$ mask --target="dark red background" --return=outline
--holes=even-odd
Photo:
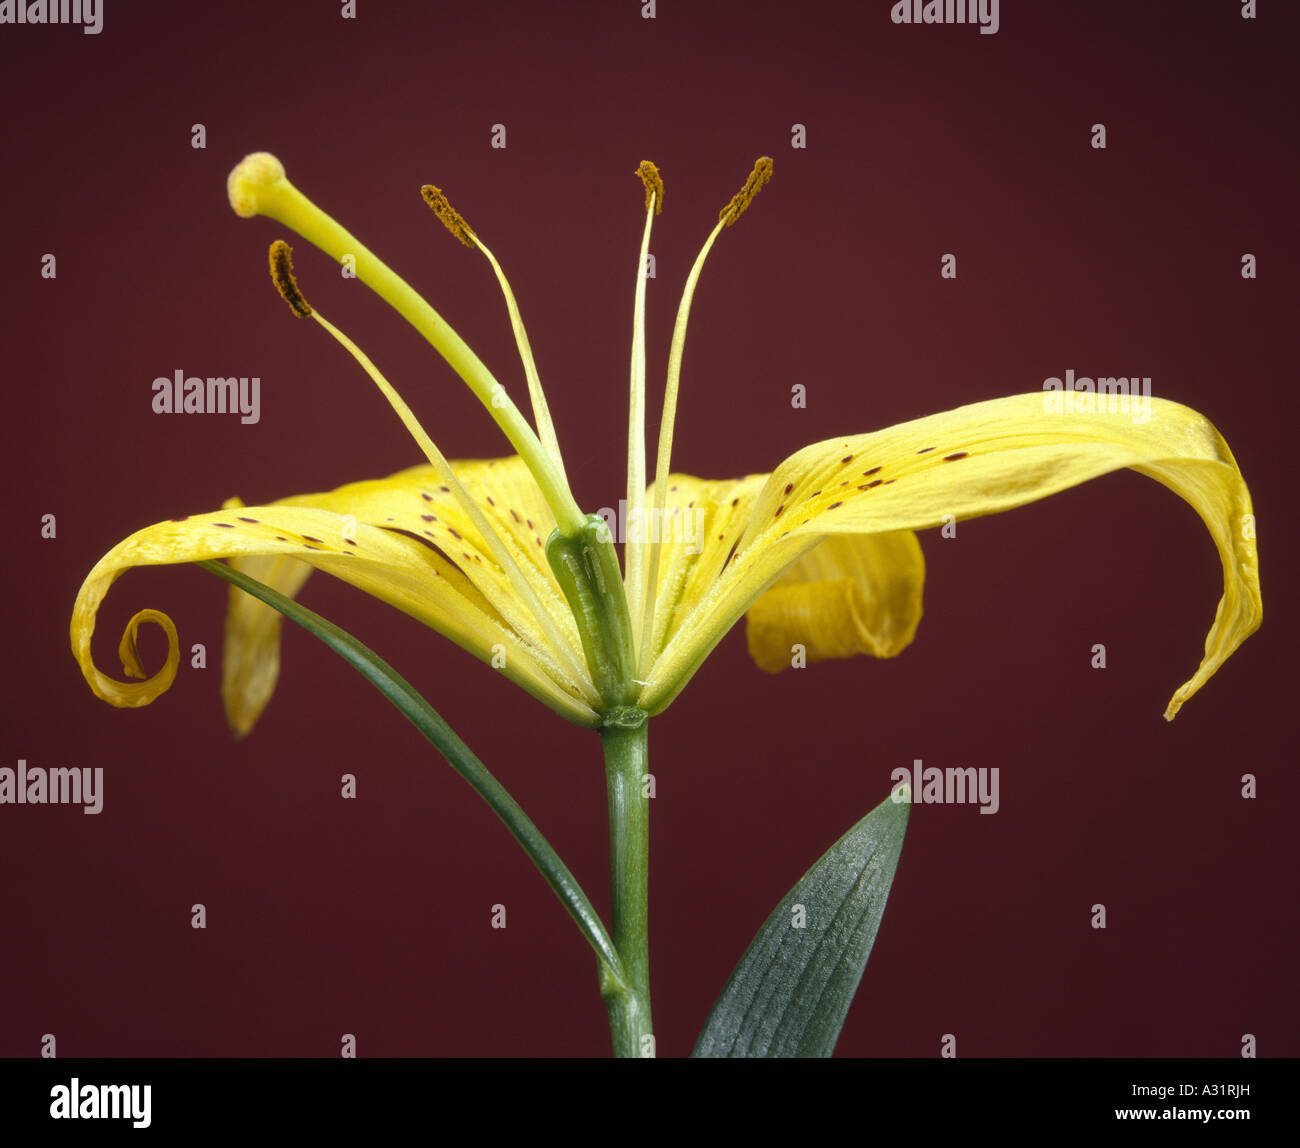
[[[138,527],[239,496],[251,503],[393,472],[420,457],[367,380],[314,325],[294,322],[265,279],[265,246],[284,229],[232,216],[224,176],[246,151],[276,151],[295,182],[407,275],[516,391],[520,371],[490,270],[444,234],[416,194],[422,181],[439,183],[504,262],[524,311],[580,503],[614,505],[622,489],[631,301],[642,216],[637,161],[654,158],[668,182],[649,303],[650,376],[657,397],[679,288],[712,219],[761,153],[775,156],[775,180],[715,252],[696,298],[674,458],[683,470],[717,476],[767,470],[804,444],[1022,390],[1065,372],[1152,376],[1154,393],[1201,409],[1230,441],[1259,513],[1265,625],[1169,726],[1161,711],[1197,663],[1222,585],[1212,542],[1190,508],[1144,477],[1122,472],[1022,510],[926,535],[927,609],[915,645],[895,661],[828,664],[769,678],[750,666],[738,628],[653,728],[652,964],[660,1054],[685,1055],[728,973],[770,908],[831,841],[887,794],[891,770],[911,764],[1000,767],[1002,812],[917,807],[881,934],[838,1049],[842,1055],[935,1056],[947,1032],[963,1056],[1234,1056],[1249,1032],[1265,1056],[1297,1055],[1296,864],[1290,429],[1295,413],[1295,12],[1278,3],[1243,21],[1237,3],[1002,3],[1000,31],[892,25],[887,2],[761,3],[618,3],[433,5],[360,0],[355,22],[330,5],[106,3],[104,30],[0,26],[5,168],[2,279],[6,358],[6,694],[3,765],[104,767],[105,809],[0,806],[0,1055],[34,1057],[48,1032],[63,1056],[335,1056],[346,1032],[364,1056],[605,1055],[609,1041],[589,950],[492,814],[381,698],[303,632],[288,633],[278,696],[249,740],[232,742],[220,711],[218,664],[225,586],[194,568],[135,571],[118,583],[102,615],[96,650],[109,672],[121,624],[142,605],[165,609],[210,658],[147,710],[118,712],[92,697],[68,651],[67,624],[78,584],[102,553]],[[603,911],[607,849],[599,745],[440,637],[345,586],[314,576],[303,599],[371,644],[420,687],[547,832]],[[452,458],[504,454],[505,441],[455,377],[388,308],[301,243],[297,263],[306,295],[370,351]],[[153,415],[151,380],[176,371],[261,376],[263,419]],[[359,776],[359,800],[339,799],[341,773]],[[958,255],[958,280],[938,277],[942,253]],[[1258,255],[1259,279],[1239,277],[1242,253]],[[508,929],[489,928],[492,904],[508,905]],[[1094,122],[1108,126],[1106,151],[1088,146]],[[192,903],[207,905],[207,930],[190,929]],[[1259,799],[1240,798],[1244,772],[1258,776]],[[39,277],[43,253],[57,254],[57,280]],[[790,408],[792,383],[807,385],[807,410]],[[507,125],[507,149],[489,147],[492,124]],[[44,513],[57,514],[57,539],[39,538]]]

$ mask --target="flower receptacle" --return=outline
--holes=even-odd
[[[619,563],[607,525],[598,515],[588,515],[583,528],[571,536],[555,530],[546,544],[547,557],[575,619],[588,667],[606,712],[635,703],[637,689],[630,617]]]

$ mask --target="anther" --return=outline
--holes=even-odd
[[[476,246],[476,236],[473,230],[450,204],[442,190],[432,185],[423,185],[420,192],[426,203],[448,230],[467,246],[472,248]]]
[[[312,309],[300,291],[292,272],[291,248],[284,240],[276,240],[271,244],[269,252],[269,261],[271,276],[280,295],[298,317],[308,317],[312,315]]]
[[[636,172],[645,187],[646,198],[644,203],[648,211],[653,203],[655,214],[660,214],[662,210],[664,187],[662,179],[656,166],[652,161],[642,160]]]
[[[734,224],[747,208],[756,194],[771,178],[774,163],[770,157],[762,157],[756,161],[753,169],[744,186],[720,212],[719,217],[728,227]]]

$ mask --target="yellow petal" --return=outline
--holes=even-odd
[[[278,611],[232,585],[228,589],[228,603],[222,662],[222,698],[229,725],[237,737],[246,737],[264,710],[274,690],[280,672],[280,640],[284,616]],[[308,563],[283,555],[237,556],[229,560],[231,566],[291,599],[296,597],[313,569]],[[230,498],[223,505],[223,510],[230,511],[243,507],[242,499]]]
[[[427,527],[421,513],[443,514],[445,491],[422,491],[406,471],[385,490],[385,483],[362,483],[317,497],[320,505],[305,505],[308,496],[269,506],[230,509],[159,524],[137,532],[106,554],[89,574],[78,595],[71,624],[72,649],[94,693],[116,705],[145,705],[170,685],[174,665],[138,687],[108,679],[93,664],[90,648],[97,610],[112,583],[129,567],[217,559],[293,559],[330,573],[408,613],[448,637],[484,661],[496,660],[502,672],[548,705],[580,725],[595,725],[597,716],[586,698],[595,694],[589,681],[575,682],[559,668],[564,657],[531,634],[521,634],[478,587],[488,584],[498,602],[503,600],[497,584],[505,577],[466,535],[466,551],[449,557],[436,543],[415,531]],[[247,649],[235,651],[241,674],[253,674],[257,647],[264,639],[253,632]],[[407,509],[412,501],[427,509],[420,513]],[[450,526],[446,541],[461,532]]]
[[[1170,719],[1259,624],[1262,617],[1254,521],[1249,492],[1226,443],[1206,418],[1179,403],[1147,399],[1145,417],[1125,411],[1060,411],[1050,407],[1057,394],[1038,392],[978,403],[869,434],[814,444],[781,463],[752,502],[749,520],[727,572],[700,595],[688,619],[681,622],[658,657],[642,702],[654,714],[667,705],[725,632],[788,564],[828,533],[865,534],[935,527],[949,515],[961,520],[1012,509],[1120,468],[1129,467],[1162,483],[1189,503],[1207,525],[1220,555],[1225,589],[1197,672],[1174,694],[1164,715]]]
[[[119,645],[119,656],[123,665],[123,671],[128,677],[146,679],[139,683],[123,683],[107,677],[90,665],[94,678],[87,674],[95,693],[121,708],[132,708],[150,704],[156,697],[170,688],[175,678],[179,662],[178,635],[169,617],[154,610],[146,609],[138,612],[128,621]],[[139,626],[145,622],[152,622],[164,629],[168,642],[168,651],[163,668],[153,678],[148,678],[138,652],[137,641]]]
[[[792,666],[793,646],[803,646],[803,660],[808,663],[863,654],[892,658],[911,642],[920,619],[925,562],[916,535],[908,530],[875,535],[833,535],[827,537],[795,563],[751,605],[746,616],[747,643],[752,659],[764,671],[777,672]]]
[[[385,479],[350,484],[335,491],[280,499],[274,506],[306,506],[334,511],[344,520],[366,521],[421,541],[452,560],[444,575],[460,581],[460,592],[474,599],[478,608],[503,620],[545,654],[548,647],[474,523],[433,467],[421,464]],[[522,460],[514,459],[457,461],[453,469],[504,543],[574,653],[547,666],[552,675],[590,706],[597,699],[588,690],[573,619],[545,559],[544,541],[555,526],[549,508]],[[232,586],[223,690],[229,721],[237,733],[246,733],[268,703],[278,673],[281,614]],[[290,585],[297,560],[258,559],[265,576],[250,568],[247,572],[292,597],[301,585]],[[509,664],[510,653],[498,650],[497,660],[504,656]]]
[[[268,703],[278,679],[280,668],[280,640],[283,617],[278,611],[232,585],[229,592],[222,665],[222,697],[228,721],[233,732],[240,737],[248,734]],[[290,598],[295,597],[313,568],[296,559],[278,555],[233,558],[230,565]]]
[[[553,649],[472,520],[431,465],[413,467],[384,479],[350,484],[331,492],[284,498],[273,505],[317,507],[404,534],[441,553],[463,576],[464,586],[472,587],[513,629],[545,655],[557,657],[556,677],[578,687],[589,702],[597,699],[579,650],[580,645],[573,617],[545,557],[545,543],[556,522],[521,458],[506,459],[457,461],[453,465],[457,476],[499,537],[562,638],[563,650]]]
[[[654,621],[640,662],[642,666],[651,666],[734,560],[736,548],[749,521],[753,505],[768,477],[762,474],[738,480],[707,480],[679,474],[670,476],[663,521],[646,526],[647,537],[660,547],[656,586],[649,591],[655,595]],[[645,503],[653,507],[656,487],[650,486]],[[636,531],[636,523],[628,521],[628,535]]]

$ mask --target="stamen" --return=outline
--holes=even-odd
[[[292,265],[292,250],[284,240],[276,240],[271,245],[269,252],[269,262],[272,279],[280,295],[298,317],[308,317],[312,315],[312,309],[299,289],[293,274]]]
[[[646,194],[645,205],[647,212],[653,205],[656,215],[662,212],[664,184],[656,166],[652,161],[642,160],[636,172],[644,184]]]
[[[523,365],[539,439],[544,450],[560,480],[567,489],[567,476],[553,423],[519,308],[504,272],[497,259],[449,202],[442,190],[432,185],[424,185],[420,191],[424,200],[453,235],[467,246],[478,249],[490,263],[503,293],[518,351]]]
[[[719,220],[705,241],[688,276],[679,305],[670,349],[656,466],[653,519],[661,522],[665,510],[677,400],[687,324],[694,292],[706,258],[722,229],[734,223],[747,208],[755,195],[771,178],[773,163],[771,157],[762,157],[756,163],[745,185],[720,213]],[[654,608],[659,570],[660,546],[649,546],[644,555],[646,567],[643,578],[644,598],[641,607],[638,673],[647,677],[655,636],[653,632]]]
[[[753,169],[744,186],[719,213],[719,220],[729,227],[735,223],[747,208],[758,191],[770,180],[774,164],[770,157],[762,157],[756,161]]]
[[[632,629],[633,657],[637,659],[644,636],[642,621],[652,603],[647,595],[644,554],[648,547],[649,525],[645,521],[644,509],[646,497],[645,390],[646,353],[645,344],[645,304],[647,285],[646,273],[653,220],[661,205],[663,185],[656,166],[643,160],[637,171],[646,189],[646,217],[638,260],[635,290],[630,380],[627,483],[627,522],[637,527],[628,530],[624,543],[624,581]]]
[[[463,243],[471,248],[475,246],[476,235],[463,218],[450,204],[442,190],[432,185],[424,185],[421,189],[422,198],[451,233]]]

